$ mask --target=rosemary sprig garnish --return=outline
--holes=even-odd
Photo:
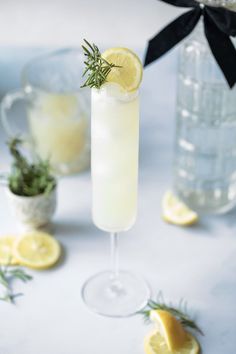
[[[0,283],[4,289],[4,293],[0,297],[0,301],[6,301],[4,302],[14,303],[16,297],[24,295],[21,293],[14,293],[11,287],[12,281],[18,279],[24,282],[26,282],[32,280],[33,278],[22,269],[23,268],[17,267],[11,268],[7,265],[3,266],[0,266]]]
[[[102,57],[100,52],[98,48],[95,44],[91,44],[84,38],[85,45],[81,45],[83,50],[86,58],[84,62],[85,66],[86,66],[82,76],[88,75],[86,80],[81,87],[82,88],[86,87],[95,88],[99,89],[106,81],[107,77],[113,68],[120,68],[120,66],[110,63],[103,58]]]
[[[145,308],[138,313],[142,314],[144,317],[144,321],[148,323],[149,321],[150,323],[150,312],[153,310],[163,310],[167,311],[172,315],[186,328],[197,331],[199,334],[204,335],[203,331],[200,328],[196,323],[187,313],[187,306],[186,302],[180,301],[179,305],[180,306],[176,307],[171,303],[169,305],[165,303],[162,294],[158,294],[157,301],[150,300]]]

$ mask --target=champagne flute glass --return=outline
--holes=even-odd
[[[118,261],[118,234],[131,228],[135,221],[137,209],[138,175],[139,125],[139,92],[125,93],[117,83],[106,83],[99,89],[92,88],[92,111],[91,134],[92,144],[91,148],[92,190],[92,211],[94,224],[100,229],[109,232],[111,236],[112,270],[101,272],[88,279],[82,290],[82,297],[89,308],[100,314],[113,317],[122,317],[131,315],[145,306],[150,294],[149,288],[142,278],[129,272],[119,270]]]

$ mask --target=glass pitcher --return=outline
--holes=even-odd
[[[177,118],[174,163],[174,189],[177,195],[191,208],[201,213],[222,213],[228,211],[236,205],[236,87],[230,89],[212,54],[204,34],[203,22],[200,21],[193,33],[183,44],[180,51],[178,77],[178,86],[176,114]],[[204,4],[231,7],[236,6],[236,0],[207,0]]]
[[[24,68],[21,75],[22,89],[7,94],[3,99],[1,105],[1,113],[3,126],[8,137],[18,135],[22,137],[33,154],[45,159],[49,159],[51,165],[54,171],[60,175],[76,173],[88,167],[90,160],[90,150],[89,103],[88,91],[80,88],[82,78],[83,64],[83,57],[80,51],[76,49],[64,49],[49,54],[38,57],[29,62]],[[11,111],[16,101],[23,100],[26,106],[28,132],[22,132],[15,128],[11,116]]]

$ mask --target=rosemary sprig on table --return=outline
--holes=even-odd
[[[15,298],[24,295],[21,293],[14,293],[11,287],[12,282],[17,279],[22,281],[25,282],[32,280],[33,278],[22,269],[23,268],[17,267],[11,268],[7,265],[3,266],[0,266],[0,283],[4,289],[4,293],[0,297],[0,301],[6,301],[4,302],[14,303]]]
[[[197,331],[199,334],[204,335],[202,331],[196,323],[187,313],[187,306],[186,302],[180,301],[178,308],[173,306],[171,303],[169,305],[165,303],[162,294],[158,294],[157,301],[150,300],[145,308],[138,313],[142,314],[144,317],[144,321],[146,322],[150,322],[150,312],[153,310],[164,310],[168,312],[172,315],[186,328]]]
[[[91,44],[84,38],[85,45],[81,45],[83,50],[86,58],[84,62],[85,66],[86,66],[82,76],[88,75],[86,80],[81,87],[82,88],[86,87],[95,88],[99,89],[106,80],[107,77],[113,68],[120,68],[120,66],[110,63],[103,58],[102,57],[100,52],[98,48],[95,44]]]

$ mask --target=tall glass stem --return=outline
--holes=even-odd
[[[117,278],[119,273],[119,258],[118,241],[118,233],[111,233],[111,267],[114,278]]]

